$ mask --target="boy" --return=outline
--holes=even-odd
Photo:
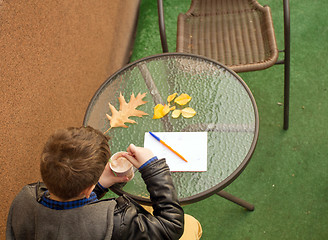
[[[149,191],[154,211],[152,215],[127,196],[122,196],[115,199],[98,200],[107,192],[109,187],[115,183],[127,181],[126,177],[116,177],[109,168],[108,160],[110,156],[108,140],[102,133],[90,127],[80,127],[56,131],[48,140],[41,155],[40,171],[44,183],[39,182],[25,186],[13,201],[8,215],[6,235],[7,239],[121,239],[179,239],[183,232],[184,224],[184,214],[178,200],[169,169],[164,159],[157,159],[150,150],[132,145],[128,147],[125,157],[140,171]]]

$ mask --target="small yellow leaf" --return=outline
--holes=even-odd
[[[157,104],[154,108],[154,112],[153,119],[158,119],[164,116],[162,114],[164,106],[161,104]]]
[[[157,104],[154,108],[154,112],[153,119],[158,119],[163,117],[170,111],[170,107],[168,105],[164,104],[165,105],[159,104]]]
[[[169,95],[167,98],[167,102],[169,103],[176,97],[177,93],[176,93]]]
[[[190,118],[194,116],[195,116],[196,112],[195,110],[190,107],[186,107],[188,108],[185,108],[181,110],[182,116],[186,118]]]
[[[172,114],[172,118],[178,118],[180,116],[181,112],[181,110],[177,109],[173,111]]]
[[[162,111],[164,117],[170,110],[170,107],[167,105],[165,103]]]
[[[191,97],[187,94],[182,94],[174,100],[174,102],[180,105],[184,105],[188,103],[191,99]]]

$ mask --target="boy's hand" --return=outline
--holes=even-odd
[[[125,182],[127,182],[129,179],[125,176],[120,177],[116,176],[115,175],[112,171],[109,165],[109,163],[107,163],[103,172],[99,180],[99,182],[103,187],[107,188],[111,186],[116,183]]]
[[[142,147],[138,147],[133,144],[130,144],[130,145],[127,149],[128,154],[124,154],[123,156],[129,160],[136,168],[138,168],[144,164],[146,162],[153,157],[154,157],[154,155],[151,150]]]

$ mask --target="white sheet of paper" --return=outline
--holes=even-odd
[[[154,138],[146,131],[144,141],[144,147],[151,149],[154,154],[159,158],[166,158],[166,161],[172,172],[177,171],[207,171],[207,132],[152,132],[168,145],[184,157],[188,161],[187,163],[169,149]]]

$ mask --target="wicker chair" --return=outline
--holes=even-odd
[[[289,8],[289,0],[283,0],[284,18],[284,39],[285,49],[278,52],[275,36],[271,14],[271,9],[267,6],[262,6],[255,0],[192,0],[190,8],[187,13],[178,15],[177,43],[176,52],[185,52],[204,56],[218,61],[227,66],[236,72],[242,72],[260,70],[273,66],[275,64],[284,64],[284,123],[283,128],[287,131],[289,124],[289,102],[290,48],[290,31]],[[163,5],[162,0],[158,0],[158,11],[160,31],[163,52],[168,52],[165,29]],[[279,52],[284,52],[284,56],[283,60],[278,60]]]

